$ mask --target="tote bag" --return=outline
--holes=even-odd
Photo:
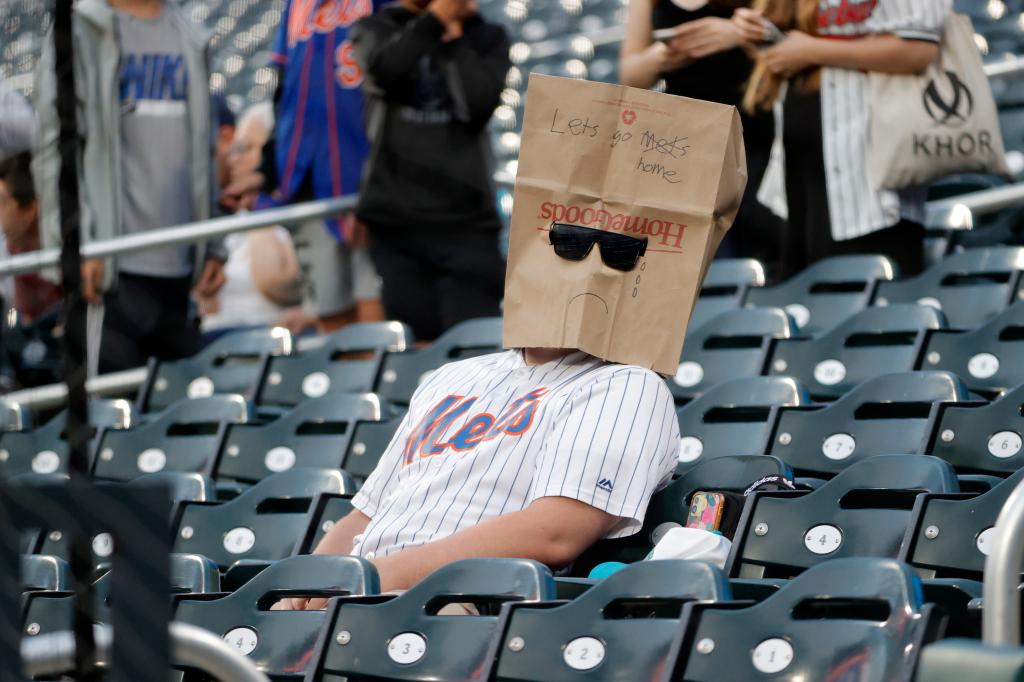
[[[954,14],[947,20],[939,58],[920,75],[897,75],[870,72],[871,111],[869,135],[869,169],[876,189],[896,190],[912,186],[925,185],[942,176],[964,172],[979,172],[1009,176],[995,102],[975,43],[972,24],[966,16]]]

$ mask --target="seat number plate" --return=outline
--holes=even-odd
[[[563,652],[563,661],[571,668],[575,670],[590,670],[598,666],[603,660],[605,656],[605,645],[597,639],[592,637],[579,637],[569,642]]]

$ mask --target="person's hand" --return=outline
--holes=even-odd
[[[307,313],[301,306],[294,306],[283,311],[279,318],[275,321],[274,326],[283,327],[287,329],[294,335],[298,335],[309,329],[316,329],[319,319]]]
[[[717,17],[707,17],[677,26],[675,30],[676,35],[669,43],[671,48],[694,59],[700,59],[716,53],[727,51],[740,46],[742,39],[742,35],[737,25],[730,20]]]
[[[342,232],[349,249],[357,249],[369,247],[369,232],[368,227],[353,214],[348,214],[342,220]]]
[[[230,181],[222,191],[220,197],[220,204],[231,211],[237,211],[243,209],[251,209],[259,195],[265,181],[264,175],[256,171],[250,171],[243,174],[237,174],[233,170],[230,174]]]
[[[694,61],[692,57],[684,52],[680,52],[664,42],[656,41],[649,46],[646,51],[651,56],[653,63],[657,65],[657,71],[659,74],[673,71],[688,66]]]
[[[201,297],[208,298],[216,296],[219,291],[225,283],[224,264],[220,261],[213,259],[209,259],[205,263],[200,277],[196,284],[195,289],[196,293]]]
[[[104,275],[104,261],[96,259],[85,260],[81,264],[82,292],[82,297],[87,303],[94,304],[98,304],[102,302],[102,291]]]
[[[813,58],[813,50],[818,39],[799,31],[789,31],[786,36],[785,40],[764,51],[761,56],[761,60],[772,73],[788,78],[816,64]]]
[[[739,32],[742,44],[754,46],[759,45],[767,39],[768,33],[764,20],[762,11],[746,8],[737,8],[734,13],[731,20]]]

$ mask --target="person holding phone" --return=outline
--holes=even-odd
[[[919,74],[937,58],[943,25],[951,9],[952,0],[757,0],[755,14],[738,12],[735,23],[749,41],[764,36],[763,16],[786,32],[784,39],[762,51],[744,99],[744,107],[749,113],[776,110],[783,121],[778,141],[785,160],[781,168],[769,170],[784,176],[788,217],[783,237],[783,274],[789,277],[817,260],[834,255],[880,252],[894,260],[905,277],[923,270],[924,188],[910,188],[899,192],[875,191],[868,170],[869,72]]]
[[[650,88],[660,79],[664,79],[666,93],[738,106],[753,67],[752,55],[757,45],[768,40],[768,28],[754,40],[745,26],[733,20],[734,12],[749,8],[750,0],[630,0],[625,35],[620,54],[620,82],[633,87]],[[755,257],[770,263],[778,259],[777,236],[781,228],[778,218],[756,200],[756,192],[747,192],[735,222],[718,255]],[[773,122],[770,113],[758,112],[752,115],[743,114],[743,128],[750,187],[757,187],[767,166],[773,137]]]

